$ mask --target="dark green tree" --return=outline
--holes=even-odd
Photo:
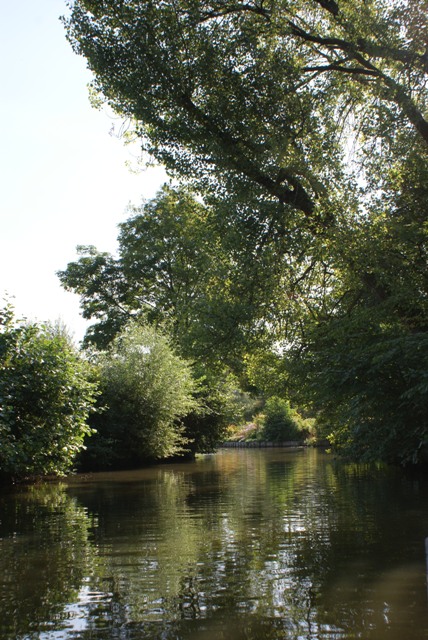
[[[425,159],[413,151],[405,162],[392,162],[390,168],[383,161],[381,169],[372,161],[373,175],[385,189],[372,199],[370,216],[355,222],[351,233],[347,233],[347,250],[352,257],[353,269],[342,268],[341,279],[329,276],[330,295],[324,297],[327,309],[306,317],[303,340],[294,349],[294,377],[299,380],[299,395],[311,400],[318,411],[326,434],[330,433],[333,444],[349,455],[365,459],[383,459],[393,462],[411,463],[426,459],[426,447],[428,443],[428,273],[427,265],[428,245],[426,206],[428,199],[428,165]]]
[[[299,429],[288,401],[277,396],[273,396],[268,399],[264,408],[264,420],[263,425],[262,438],[267,441],[279,442],[294,441],[303,441],[304,437]]]
[[[242,419],[242,411],[236,397],[240,385],[234,376],[224,371],[210,371],[208,367],[196,367],[195,375],[197,379],[197,387],[195,395],[198,405],[183,418],[184,434],[189,440],[188,448],[191,453],[212,453],[218,448],[219,444],[227,440],[229,425]]]
[[[81,357],[64,330],[60,327],[17,321],[11,306],[7,304],[0,312],[0,476],[10,479],[49,474],[62,475],[71,468],[77,454],[82,450],[85,437],[91,433],[88,423],[88,418],[95,402],[96,394],[95,376],[91,366]]]

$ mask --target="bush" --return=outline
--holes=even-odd
[[[106,406],[104,412],[96,417],[96,433],[88,443],[88,450],[82,457],[82,466],[92,468],[136,466],[146,461],[167,458],[183,452],[189,443],[183,432],[182,418],[198,406],[194,397],[195,385],[189,363],[175,354],[167,337],[150,327],[143,327],[132,324],[116,337],[108,350],[98,356],[101,382],[101,403]]]
[[[12,307],[8,305],[0,311],[0,475],[9,479],[48,474],[62,475],[72,467],[75,456],[83,447],[84,438],[91,431],[87,423],[96,395],[96,384],[90,380],[92,373],[90,365],[83,360],[63,329],[49,325],[40,325],[15,320]]]
[[[237,381],[230,375],[220,375],[208,372],[198,378],[196,397],[198,401],[198,406],[184,418],[185,434],[190,439],[190,449],[192,453],[209,453],[214,451],[220,443],[227,439],[230,425],[242,412],[236,398],[237,394]]]
[[[424,332],[405,333],[401,328],[390,326],[376,327],[366,318],[361,318],[361,324],[344,319],[338,320],[336,327],[331,327],[320,340],[316,357],[301,371],[301,387],[319,411],[319,422],[335,450],[352,459],[367,461],[382,461],[407,465],[423,461],[428,441],[428,335]]]
[[[280,442],[293,441],[302,439],[302,435],[296,421],[292,410],[288,401],[275,396],[267,399],[264,410],[264,425],[262,437],[265,441]]]

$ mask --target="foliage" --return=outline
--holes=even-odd
[[[123,280],[117,263],[113,256],[106,252],[100,252],[93,246],[77,246],[77,252],[81,256],[78,261],[68,265],[66,271],[57,273],[65,289],[73,291],[81,296],[82,316],[87,319],[97,318],[97,323],[89,328],[83,344],[87,346],[94,344],[101,349],[106,347],[114,336],[122,329],[132,316],[130,307],[132,303],[128,294],[128,283]]]
[[[300,391],[318,407],[319,419],[333,446],[349,456],[367,461],[383,459],[389,462],[416,463],[424,454],[424,449],[428,442],[428,375],[428,340],[426,334],[418,332],[410,335],[392,326],[379,327],[373,320],[366,317],[359,322],[342,320],[319,331],[314,335],[318,347],[316,352],[307,355],[307,361],[299,364],[306,379]]]
[[[248,384],[266,397],[284,394],[290,386],[289,375],[287,368],[287,363],[282,355],[269,350],[258,350],[251,353],[247,354],[245,361],[245,371],[248,382]]]
[[[218,347],[220,360],[265,393],[281,395],[286,387],[291,400],[307,393],[336,445],[355,455],[407,462],[417,460],[428,436],[425,408],[428,398],[423,371],[426,355],[428,282],[427,275],[428,122],[427,116],[426,0],[357,0],[351,3],[332,0],[270,0],[265,3],[194,0],[131,0],[127,2],[74,0],[67,24],[68,36],[76,52],[85,56],[94,75],[93,88],[98,97],[132,123],[145,151],[194,188],[208,210],[214,250],[210,255],[210,243],[200,243],[207,258],[202,286],[192,290],[190,331],[181,332],[180,344],[195,347],[201,359]],[[167,264],[161,265],[161,279],[168,274]],[[193,254],[190,262],[200,266],[199,257]]]
[[[262,411],[253,416],[253,419],[240,424],[230,426],[228,436],[228,440],[232,441],[247,442],[255,441],[268,442],[276,442],[280,443],[292,441],[304,442],[310,438],[316,440],[314,432],[314,422],[312,419],[304,418],[294,409],[292,409],[288,400],[276,396],[272,396],[264,402],[264,406]]]
[[[95,400],[96,386],[92,368],[78,353],[64,330],[60,327],[16,321],[12,307],[8,304],[0,312],[0,475],[9,478],[20,478],[29,476],[49,474],[62,475],[71,468],[76,455],[83,447],[84,438],[92,432],[87,422]]]
[[[303,439],[291,409],[289,401],[272,395],[266,402],[264,410],[264,424],[261,438],[267,441],[278,442],[294,441]]]
[[[236,400],[237,388],[237,382],[231,375],[227,376],[210,372],[197,379],[197,388],[195,396],[198,403],[195,409],[183,418],[184,434],[189,439],[189,448],[192,453],[209,453],[214,451],[220,443],[227,439],[230,424],[235,421],[240,412],[240,408]]]
[[[253,320],[257,312],[256,295],[261,299],[266,282],[258,271],[257,279],[251,275],[253,266],[249,264],[243,270],[240,256],[246,255],[246,243],[228,236],[216,208],[201,204],[187,188],[164,185],[154,198],[141,206],[130,208],[131,217],[120,225],[118,258],[98,251],[95,247],[78,247],[79,259],[68,264],[66,269],[57,274],[65,288],[79,294],[84,317],[95,321],[86,334],[85,344],[105,348],[129,320],[160,326],[171,334],[182,355],[205,363],[209,362],[216,369],[228,366],[238,371],[242,368],[242,354],[248,346],[249,336],[256,337]],[[272,278],[270,267],[265,271],[266,277]]]
[[[98,417],[95,424],[97,432],[91,440],[81,462],[84,467],[135,466],[147,461],[170,457],[182,452],[188,447],[188,441],[184,434],[182,418],[198,406],[194,396],[196,389],[189,363],[175,354],[167,338],[152,328],[130,324],[115,338],[108,350],[98,355],[101,385],[101,402],[106,408]]]
[[[65,288],[80,294],[84,317],[98,321],[89,330],[85,341],[104,348],[130,319],[143,323],[162,324],[189,352],[196,330],[195,325],[204,311],[207,292],[206,277],[214,278],[214,255],[219,264],[215,233],[210,224],[207,207],[202,206],[186,188],[173,189],[165,184],[155,198],[138,207],[129,208],[131,215],[126,222],[120,224],[119,243],[119,256],[116,260],[111,254],[98,252],[94,247],[77,247],[81,256],[77,262],[70,263],[65,270],[58,274]]]
[[[321,184],[334,175],[334,163],[339,121],[349,109],[363,119],[362,106],[397,114],[423,136],[428,136],[426,122],[423,117],[424,99],[421,81],[427,69],[422,40],[415,27],[416,19],[423,20],[423,0],[416,0],[417,10],[406,11],[414,2],[358,1],[343,7],[334,1],[302,0],[272,0],[265,5],[185,0],[155,3],[150,0],[136,0],[119,4],[113,1],[77,0],[71,3],[71,17],[67,22],[69,37],[76,51],[85,56],[94,75],[93,89],[117,111],[137,121],[136,126],[147,150],[166,166],[183,174],[212,179],[212,173],[226,181],[226,175],[257,186],[282,202],[312,217]]]
[[[371,212],[338,232],[344,247],[337,261],[341,268],[340,281],[336,272],[328,280],[329,293],[323,297],[324,308],[304,318],[304,339],[292,350],[294,377],[299,394],[309,398],[334,446],[348,455],[365,459],[379,459],[407,464],[423,460],[428,434],[428,387],[426,383],[428,295],[427,263],[428,229],[426,218],[428,163],[417,147],[409,151],[401,139],[399,152],[406,157],[398,158],[398,149],[389,160],[374,152],[371,161],[371,179],[383,188],[370,200]],[[345,268],[350,255],[353,269]]]

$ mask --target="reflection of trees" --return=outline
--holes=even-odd
[[[52,620],[57,629],[64,617],[63,606],[66,601],[74,603],[74,612],[84,622],[77,636],[80,640],[149,640],[213,640],[320,638],[346,638],[350,629],[355,637],[378,638],[392,623],[399,630],[398,615],[409,625],[405,638],[424,638],[420,623],[425,611],[424,559],[419,576],[404,564],[420,557],[419,543],[428,529],[428,517],[420,522],[420,502],[426,488],[407,481],[400,473],[369,467],[338,464],[331,460],[319,462],[316,452],[227,451],[197,463],[157,467],[136,472],[103,474],[71,481],[59,500],[38,498],[37,511],[21,498],[7,508],[3,529],[20,531],[22,542],[16,553],[25,551],[25,539],[32,546],[30,567],[45,564],[53,549],[52,575],[42,575],[37,615],[21,604],[23,627],[33,619]],[[24,571],[28,559],[13,558],[11,540],[7,540],[8,556],[0,561],[12,575]],[[16,587],[13,603],[6,600],[8,611],[22,598],[24,587]],[[398,530],[396,543],[384,539],[385,529]],[[88,526],[94,524],[88,544]],[[92,546],[95,560],[88,556]],[[420,594],[415,593],[420,579]]]
[[[358,629],[364,638],[378,638],[382,632],[388,633],[388,638],[421,638],[428,634],[427,627],[422,632],[419,625],[426,617],[425,564],[423,554],[423,541],[428,529],[428,513],[421,519],[421,500],[426,502],[427,480],[409,481],[400,470],[372,465],[357,465],[332,462],[316,466],[315,483],[324,489],[318,500],[319,517],[311,523],[297,550],[295,564],[300,572],[311,576],[321,605],[317,612],[318,619],[324,623],[342,619],[346,628]],[[326,522],[324,527],[317,526],[322,519]]]
[[[115,629],[120,625],[137,625],[141,638],[204,637],[225,620],[230,628],[237,619],[235,632],[226,632],[225,638],[322,636],[324,629],[351,628],[367,636],[372,625],[384,624],[384,605],[372,591],[379,586],[379,573],[392,562],[399,563],[408,555],[384,544],[381,524],[384,516],[394,520],[391,506],[399,495],[401,510],[410,487],[401,475],[374,468],[336,464],[333,460],[319,464],[316,452],[288,453],[273,451],[227,451],[199,464],[157,468],[134,478],[126,485],[125,480],[74,490],[91,512],[96,513],[99,521],[96,537],[104,568],[104,579],[110,583],[117,602],[103,621]]]
[[[145,472],[140,472],[135,480],[133,472],[99,475],[110,480],[78,486],[74,483],[70,487],[70,494],[78,497],[90,513],[96,514],[97,524],[93,537],[98,556],[98,572],[91,581],[91,591],[100,594],[100,603],[85,601],[88,634],[106,633],[108,628],[108,637],[114,637],[114,629],[119,629],[131,622],[144,622],[149,629],[174,608],[168,604],[176,600],[182,585],[182,578],[188,567],[197,565],[198,540],[199,530],[191,520],[183,517],[182,510],[185,498],[189,490],[186,478],[170,469],[163,471],[156,468]]]
[[[19,492],[0,495],[0,635],[3,640],[14,640],[22,635],[26,637],[59,625],[64,617],[64,606],[75,598],[91,563],[88,535],[90,524],[84,509],[66,494],[64,484],[48,484],[23,489]]]

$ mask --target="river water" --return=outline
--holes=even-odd
[[[397,469],[341,463],[316,450],[225,450],[192,463],[164,465],[137,471],[78,475],[64,481],[0,491],[0,640],[201,640],[372,639],[417,640],[428,638],[428,609],[424,539],[428,534],[428,479],[408,477]]]

